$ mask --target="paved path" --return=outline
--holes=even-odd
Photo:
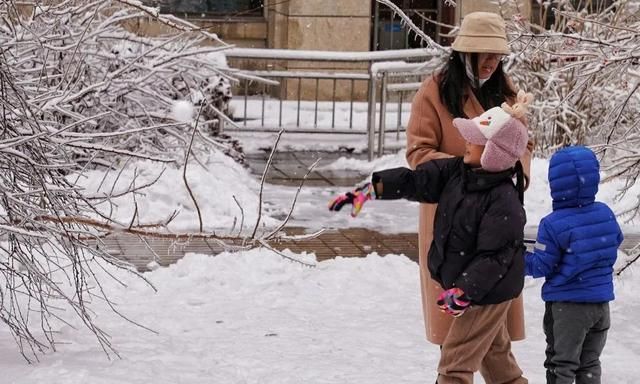
[[[321,261],[339,256],[348,257],[362,257],[373,252],[383,255],[392,253],[403,254],[416,261],[418,254],[418,239],[416,233],[388,235],[364,229],[355,228],[336,231],[327,231],[316,238],[302,241],[275,242],[271,243],[274,248],[280,250],[288,249],[296,253],[308,252],[316,254],[317,260]],[[218,254],[226,250],[222,246],[214,242],[195,239],[183,244],[167,239],[149,239],[141,240],[138,236],[128,235],[117,235],[104,238],[101,247],[108,252],[131,263],[139,270],[143,271],[148,269],[148,264],[154,261],[163,266],[174,263],[188,253]],[[286,232],[290,235],[302,234],[306,231],[302,228],[288,228]]]
[[[280,250],[287,249],[297,253],[307,252],[315,253],[318,261],[326,260],[337,256],[350,257],[363,257],[373,252],[383,255],[388,254],[403,254],[416,262],[418,257],[418,238],[416,233],[388,234],[383,234],[363,228],[352,228],[335,231],[329,231],[314,239],[279,243],[272,243],[273,247]],[[188,253],[216,254],[224,251],[224,248],[212,241],[194,240],[187,243],[179,243],[165,239],[148,239],[144,241],[135,236],[127,235],[120,235],[105,238],[103,246],[108,252],[132,263],[138,270],[143,271],[148,270],[148,263],[155,261],[164,267],[174,263]],[[640,234],[627,234],[622,249],[627,250],[640,243]],[[288,233],[293,235],[305,233],[303,228],[289,228]],[[527,238],[535,238],[535,233],[528,233]]]

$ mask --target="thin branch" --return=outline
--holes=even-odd
[[[243,207],[241,205],[238,201],[235,195],[232,195],[233,199],[240,210],[241,214],[241,221],[238,232],[237,236],[241,236],[239,235],[241,234],[243,229],[245,216]]]
[[[616,272],[616,276],[620,276],[623,272],[640,259],[640,253],[639,253],[633,257],[633,258],[626,262],[624,266],[617,271]]]
[[[301,264],[305,266],[311,267],[315,267],[317,265],[314,263],[312,263],[297,259],[287,255],[282,252],[277,250],[270,245],[265,241],[259,238],[258,242],[265,248],[279,255],[284,258],[293,262]]]
[[[278,133],[277,137],[271,151],[261,178],[259,194],[258,199],[258,212],[256,223],[253,230],[252,234],[250,238],[255,240],[255,236],[260,223],[262,212],[263,194],[264,186],[266,179],[267,174],[271,166],[272,161],[278,145],[282,135],[285,131],[283,127]]]
[[[189,185],[186,174],[189,161],[189,156],[191,152],[195,136],[198,131],[198,123],[204,104],[204,102],[200,107],[195,122],[192,132],[189,144],[186,151],[183,169],[183,180],[189,194],[196,208],[199,222],[199,232],[203,232],[203,222],[201,213],[198,202],[194,195],[192,190]]]
[[[292,215],[298,197],[306,180],[310,174],[315,168],[322,158],[318,158],[308,169],[300,183],[293,200],[289,211],[287,215],[281,224],[269,234],[264,238],[268,240],[272,239],[273,237],[285,227]]]

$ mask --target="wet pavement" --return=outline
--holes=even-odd
[[[323,169],[328,165],[343,157],[366,160],[367,155],[362,153],[354,153],[347,151],[339,152],[311,151],[303,152],[275,152],[267,178],[267,182],[273,184],[298,186],[301,180],[316,160],[321,159],[316,168],[305,181],[305,186],[319,187],[342,186],[352,186],[361,181],[367,175],[355,170],[339,170]],[[259,178],[262,176],[269,156],[269,152],[257,152],[246,155],[246,159],[252,174]]]

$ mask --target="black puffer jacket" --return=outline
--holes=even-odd
[[[526,220],[522,202],[523,181],[521,170],[517,172],[513,169],[498,173],[490,173],[480,170],[473,170],[463,163],[463,158],[433,160],[420,165],[415,171],[405,168],[396,168],[373,173],[372,183],[382,182],[382,193],[376,197],[382,199],[404,199],[429,203],[438,203],[434,225],[434,235],[428,258],[428,266],[431,276],[445,288],[460,287],[476,305],[495,304],[515,298],[521,293],[524,282],[524,256],[523,233]],[[519,182],[514,185],[512,176],[517,173]]]

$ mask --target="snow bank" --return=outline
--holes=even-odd
[[[114,195],[126,189],[137,174],[134,185],[141,186],[160,176],[156,183],[135,196],[128,195],[111,199],[112,205],[107,201],[98,206],[104,214],[111,214],[120,222],[128,224],[133,216],[137,203],[139,219],[135,222],[146,223],[163,222],[177,210],[178,216],[169,225],[169,229],[176,232],[185,231],[197,231],[199,225],[196,208],[183,181],[183,169],[147,161],[128,163],[121,175],[114,171],[107,174],[100,170],[89,171],[77,182],[89,194],[97,197],[108,196],[115,181]],[[257,219],[259,182],[248,171],[229,157],[217,151],[211,151],[209,157],[204,160],[206,169],[194,161],[190,162],[187,171],[187,179],[200,207],[205,231],[219,231],[230,230],[236,221],[236,232],[244,215],[244,231],[252,229]],[[264,214],[261,221],[270,227],[278,222]],[[242,207],[243,213],[234,200],[234,196]]]

